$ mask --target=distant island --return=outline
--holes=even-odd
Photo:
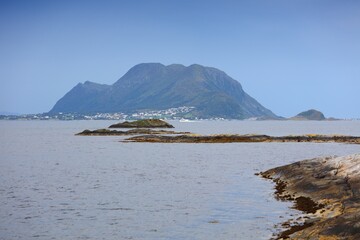
[[[71,113],[83,114],[98,113],[112,113],[119,112],[130,114],[135,112],[156,111],[186,106],[191,110],[185,113],[179,113],[178,116],[191,119],[196,118],[208,119],[213,118],[236,119],[247,119],[251,118],[262,119],[280,119],[273,112],[263,106],[243,90],[241,84],[222,71],[211,67],[206,67],[196,64],[191,65],[187,67],[179,64],[174,64],[166,66],[159,63],[145,63],[136,65],[132,68],[122,77],[112,85],[107,85],[90,82],[80,83],[63,96],[48,113],[51,115],[62,113],[66,114]]]
[[[289,119],[292,120],[318,120],[316,121],[326,120],[326,119],[323,113],[319,111],[314,109],[312,109],[302,112],[291,118]]]
[[[326,118],[324,114],[323,113],[319,111],[314,109],[311,109],[300,113],[293,117],[289,118],[289,120],[310,120],[314,121],[333,120],[338,120],[340,119],[330,118]]]

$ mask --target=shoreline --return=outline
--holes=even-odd
[[[294,204],[293,208],[301,211],[305,214],[300,218],[282,223],[287,229],[279,233],[276,239],[292,239],[296,240],[304,239],[353,240],[360,239],[360,153],[342,157],[324,157],[301,161],[291,164],[275,168],[259,173],[263,178],[272,180],[275,184],[275,196],[278,200],[285,201],[292,201]]]

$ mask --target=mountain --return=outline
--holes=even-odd
[[[196,64],[186,67],[180,64],[176,64],[165,66],[159,63],[144,63],[135,66],[128,71],[125,75],[112,85],[103,85],[87,81],[83,84],[80,83],[71,90],[55,104],[49,113],[67,112],[72,113],[115,112],[132,112],[142,110],[159,110],[183,106],[196,107],[191,113],[193,117],[207,118],[216,117],[239,119],[251,118],[254,117],[266,119],[278,118],[274,113],[264,107],[253,98],[244,92],[240,83],[230,77],[224,72],[214,68],[201,66]]]
[[[314,109],[310,109],[310,110],[302,112],[291,118],[289,119],[294,120],[316,120],[321,121],[319,120],[324,120],[326,119],[323,113],[319,111]]]

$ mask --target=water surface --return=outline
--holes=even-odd
[[[290,209],[289,204],[276,201],[273,197],[272,183],[258,177],[254,173],[299,160],[327,155],[342,155],[360,152],[360,146],[356,145],[325,143],[241,143],[219,144],[167,144],[145,143],[120,143],[121,137],[95,137],[73,136],[84,129],[95,129],[109,126],[114,121],[0,121],[0,239],[200,239],[269,239],[275,230],[275,225],[296,212]],[[206,134],[223,133],[251,133],[275,135],[302,134],[310,133],[360,135],[360,121],[321,122],[294,122],[266,121],[262,122],[230,121],[209,121],[185,123],[173,121],[176,130]]]

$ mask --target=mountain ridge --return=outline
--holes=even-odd
[[[275,114],[263,106],[245,92],[239,82],[233,79],[224,72],[218,69],[197,64],[193,64],[187,67],[180,64],[173,64],[166,66],[160,63],[141,63],[131,68],[119,79],[113,85],[100,84],[88,81],[78,84],[56,103],[49,113],[66,112],[88,113],[93,112],[128,112],[146,109],[160,110],[174,107],[187,106],[196,107],[192,114],[195,117],[205,118],[218,117],[240,119],[251,118],[255,117],[260,118],[278,118]]]

